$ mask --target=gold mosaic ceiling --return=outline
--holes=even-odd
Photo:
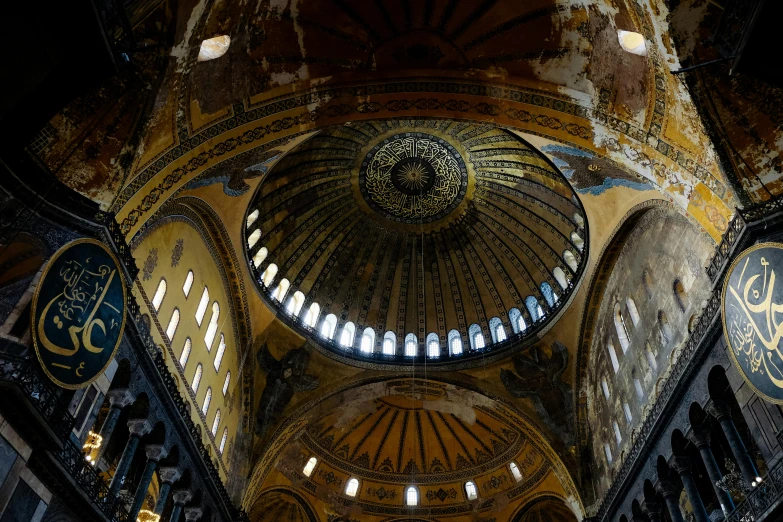
[[[274,166],[260,185],[248,209],[248,259],[271,306],[280,306],[282,317],[293,315],[292,322],[331,352],[349,356],[351,360],[378,363],[427,359],[434,364],[463,360],[517,345],[549,324],[563,306],[581,275],[587,235],[583,207],[566,179],[542,154],[513,134],[494,126],[435,120],[386,120],[329,127],[292,150]],[[415,353],[405,352],[405,338],[414,338]]]

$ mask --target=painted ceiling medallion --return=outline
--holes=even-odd
[[[370,150],[363,162],[359,178],[360,190],[368,205],[386,219],[412,224],[433,222],[444,217],[457,207],[464,197],[468,186],[468,177],[465,162],[455,148],[444,140],[431,134],[415,132],[395,135],[385,139]]]

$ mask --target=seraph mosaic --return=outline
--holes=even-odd
[[[623,171],[610,161],[595,155],[591,152],[563,145],[549,144],[541,147],[541,150],[549,155],[553,162],[560,170],[579,194],[586,194],[597,196],[616,186],[621,186],[640,191],[652,190],[653,186],[638,176]]]

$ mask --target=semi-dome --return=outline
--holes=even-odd
[[[327,351],[360,364],[384,363],[403,364],[426,360],[430,365],[469,360],[517,345],[549,326],[580,279],[587,253],[587,227],[584,210],[568,181],[540,152],[514,134],[499,127],[446,120],[384,120],[329,127],[294,148],[269,171],[254,196],[247,212],[246,229],[248,260],[269,305],[280,308],[281,316]]]

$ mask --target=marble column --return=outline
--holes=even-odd
[[[679,505],[680,486],[669,480],[660,480],[656,486],[656,488],[662,495],[666,504],[670,519],[674,522],[685,522]]]
[[[710,445],[711,438],[708,430],[703,425],[692,429],[688,437],[698,449],[710,480],[712,486],[718,500],[725,515],[728,515],[734,508],[734,504],[730,494],[715,484],[722,479],[722,474],[716,461]]]
[[[676,470],[679,475],[690,502],[693,513],[697,522],[710,522],[709,516],[704,505],[699,493],[698,488],[692,474],[691,463],[689,457],[674,457],[672,460],[672,468]]]
[[[102,438],[101,446],[97,449],[92,457],[94,462],[99,462],[107,446],[121,413],[122,409],[133,403],[135,399],[127,388],[121,389],[110,390],[107,395],[110,405],[110,410],[100,430],[99,434]]]
[[[158,473],[161,484],[158,499],[154,509],[154,513],[160,515],[163,513],[172,485],[181,477],[181,471],[175,467],[161,467]]]
[[[115,495],[119,492],[128,472],[134,457],[141,438],[151,431],[151,425],[147,419],[129,419],[128,426],[130,432],[130,436],[125,448],[110,485],[110,492]]]
[[[718,420],[741,472],[745,480],[750,484],[757,484],[759,475],[754,463],[750,457],[732,418],[730,406],[726,403],[714,401],[707,406],[707,411]]]
[[[192,507],[186,507],[184,511],[185,515],[186,522],[195,522],[201,519],[203,512],[202,508],[197,506]]]
[[[662,510],[659,503],[655,501],[643,501],[641,508],[644,513],[648,518],[650,522],[663,522],[662,514]]]
[[[174,506],[170,517],[169,522],[179,522],[184,506],[192,499],[193,495],[191,490],[181,489],[174,491],[172,497],[174,502]]]
[[[162,445],[157,444],[144,446],[147,457],[147,462],[141,479],[137,487],[131,507],[129,511],[129,520],[136,520],[138,513],[142,507],[148,489],[159,461],[168,454],[168,449]]]

